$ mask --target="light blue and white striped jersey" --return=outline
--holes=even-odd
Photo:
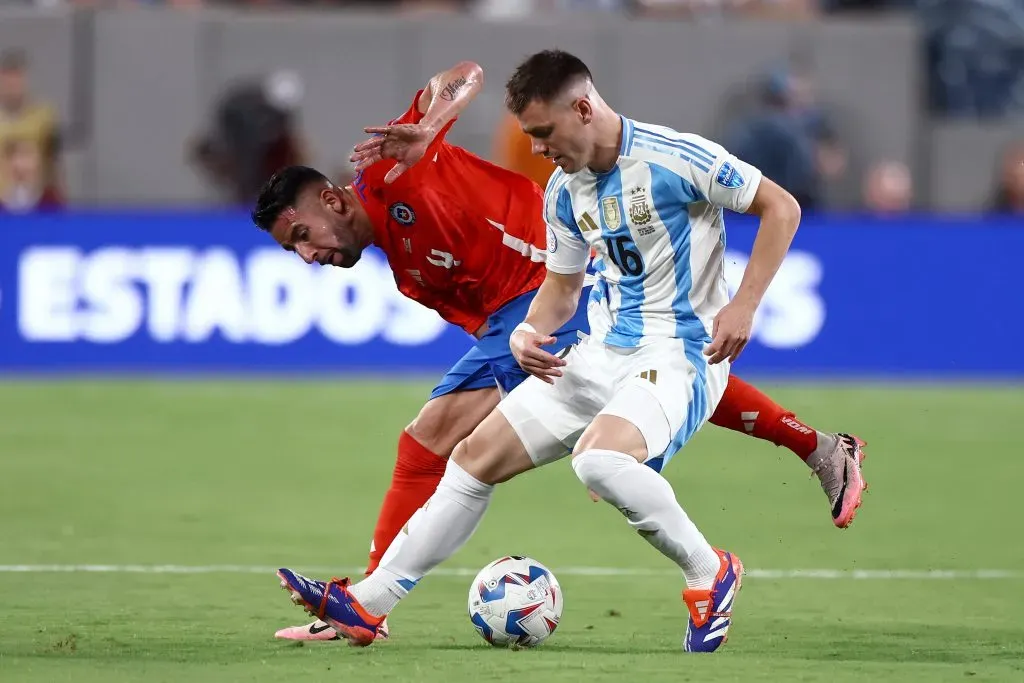
[[[586,168],[572,175],[557,169],[548,181],[545,202],[548,248],[547,269],[560,274],[576,273],[586,269],[591,248],[596,252],[594,266],[599,277],[592,291],[589,315],[592,337],[616,347],[637,347],[651,339],[669,337],[709,342],[713,318],[729,300],[724,274],[725,231],[722,206],[742,213],[749,207],[762,177],[761,171],[729,154],[723,147],[700,136],[680,133],[668,128],[622,118],[623,131],[619,159],[610,171],[598,174]]]

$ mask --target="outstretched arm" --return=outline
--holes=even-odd
[[[477,64],[470,61],[462,61],[446,71],[434,75],[426,85],[418,103],[418,109],[425,115],[420,124],[432,132],[431,139],[447,124],[462,113],[466,107],[478,94],[483,85],[483,69]]]
[[[482,87],[483,71],[479,65],[469,61],[458,63],[450,69],[436,74],[426,85],[417,102],[417,106],[423,117],[418,123],[400,123],[383,126],[365,128],[373,137],[355,146],[350,160],[356,163],[355,170],[360,171],[383,159],[395,159],[398,163],[386,174],[385,183],[391,183],[425,155],[427,149],[443,128],[461,113]]]

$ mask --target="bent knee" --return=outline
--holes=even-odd
[[[411,423],[403,430],[428,450],[443,458],[449,457],[462,434],[456,434],[450,422],[445,420],[443,411],[433,407],[428,403]]]
[[[451,459],[472,476],[485,483],[497,483],[500,473],[501,452],[491,444],[487,444],[479,435],[471,434],[456,445],[453,450]]]
[[[594,452],[588,448],[585,447],[577,451],[574,451],[571,461],[572,468],[580,481],[592,489],[592,484],[597,480],[599,468],[597,460],[594,456]]]
[[[587,428],[580,437],[573,448],[572,452],[574,463],[576,458],[590,450],[597,448],[601,440],[601,433],[597,430]]]
[[[406,428],[406,432],[424,446],[441,457],[449,457],[456,445],[475,429],[497,403],[497,389],[479,389],[477,390],[456,392],[432,399],[423,406],[415,419]]]
[[[474,431],[454,448],[452,458],[461,467],[479,480],[489,484],[500,483],[534,467],[533,463],[520,439],[504,417],[496,411]]]
[[[635,424],[619,416],[602,414],[597,417],[579,438],[573,450],[574,458],[587,451],[598,449],[618,452],[630,455],[640,462],[644,462],[648,455],[646,439]]]
[[[404,431],[419,443],[429,450],[434,451],[433,445],[436,443],[438,435],[436,429],[428,423],[422,421],[417,417],[405,427]]]
[[[572,466],[578,478],[590,489],[603,494],[606,489],[604,482],[620,473],[623,469],[635,465],[637,461],[630,455],[615,451],[596,449],[588,449],[580,452],[572,457]]]

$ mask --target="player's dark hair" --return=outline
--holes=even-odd
[[[559,50],[546,50],[532,55],[519,65],[506,84],[506,106],[513,114],[518,115],[524,111],[531,101],[549,102],[560,96],[570,85],[579,80],[593,81],[591,72],[583,61],[570,53]]]
[[[306,166],[288,166],[275,173],[264,185],[260,191],[254,208],[251,213],[252,220],[262,230],[270,232],[274,223],[285,209],[294,205],[302,191],[312,184],[328,182],[327,178],[317,170]]]

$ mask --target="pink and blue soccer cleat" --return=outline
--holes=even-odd
[[[352,646],[367,646],[373,642],[385,617],[372,615],[365,610],[351,594],[348,589],[350,583],[348,579],[333,579],[329,582],[310,579],[285,568],[280,568],[277,574],[281,581],[281,586],[290,593],[293,602],[305,608],[308,613],[328,624]]]
[[[732,609],[736,596],[741,588],[743,569],[742,562],[733,554],[716,548],[715,552],[720,556],[721,566],[711,589],[688,589],[683,591],[683,599],[689,610],[689,618],[684,643],[684,651],[710,653],[725,644],[732,621]]]

